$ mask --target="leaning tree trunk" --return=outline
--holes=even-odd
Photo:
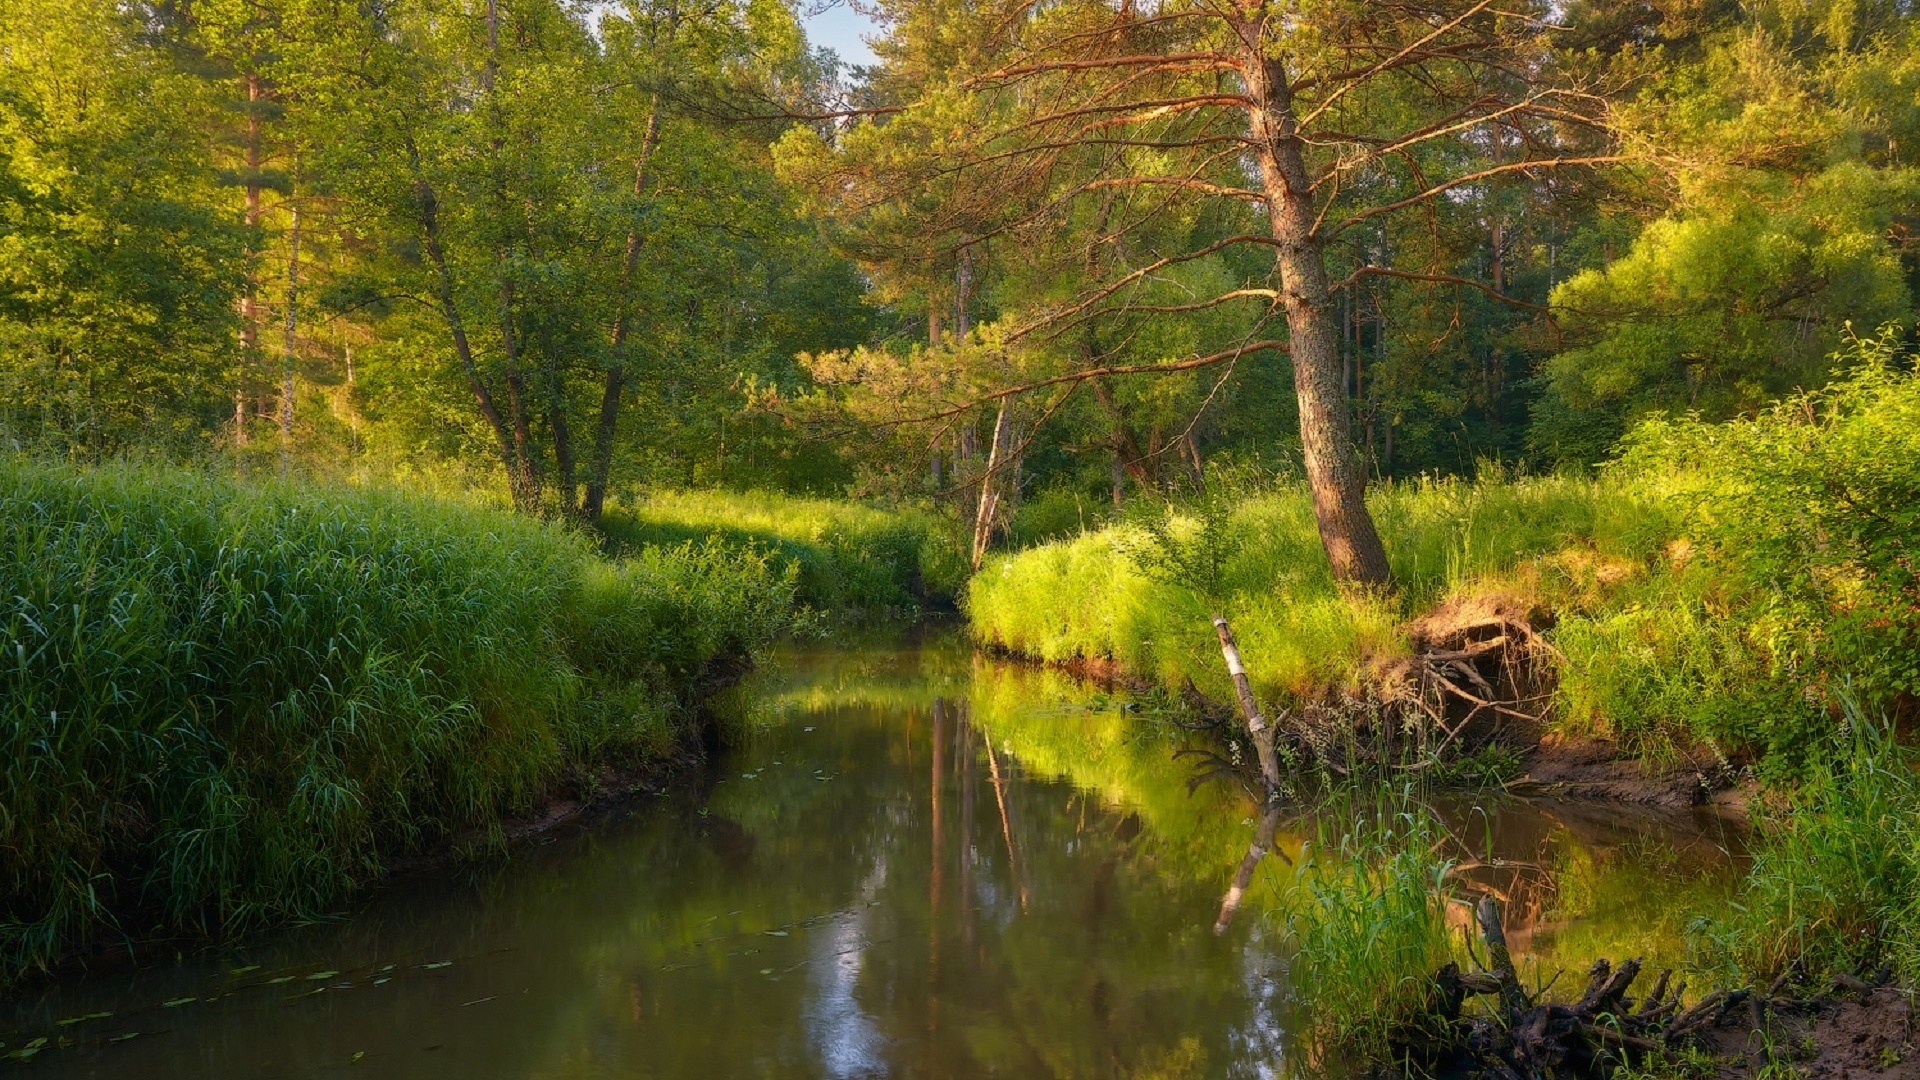
[[[976,507],[971,560],[972,570],[977,573],[981,567],[995,527],[1000,517],[1002,480],[1000,475],[1008,471],[1008,461],[1010,456],[1012,396],[1000,400],[985,472],[980,483],[980,494]]]
[[[1385,551],[1364,500],[1364,478],[1358,467],[1351,438],[1331,292],[1316,227],[1316,210],[1283,65],[1266,57],[1260,41],[1260,23],[1241,23],[1241,60],[1247,91],[1252,141],[1278,253],[1277,262],[1297,396],[1305,468],[1321,538],[1336,580],[1370,586],[1389,585],[1390,573]]]

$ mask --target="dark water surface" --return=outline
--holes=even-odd
[[[700,790],[655,798],[567,830],[502,862],[388,889],[348,919],[140,968],[72,976],[0,1009],[3,1049],[49,1040],[21,1075],[158,1079],[217,1077],[606,1078],[861,1077],[1263,1077],[1281,1072],[1286,967],[1260,902],[1284,869],[1270,859],[1247,905],[1225,935],[1212,932],[1222,892],[1248,840],[1247,804],[1218,783],[1187,795],[1188,768],[1095,687],[974,656],[955,635],[892,635],[830,647],[792,648],[732,697],[747,733]],[[1724,827],[1708,819],[1634,816],[1616,807],[1507,801],[1492,811],[1445,807],[1473,882],[1508,899],[1519,952],[1582,967],[1596,955],[1675,955],[1684,911],[1725,889],[1731,870]]]

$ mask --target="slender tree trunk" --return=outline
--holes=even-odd
[[[627,237],[622,269],[619,311],[610,334],[609,366],[606,375],[580,514],[588,523],[598,522],[602,514],[611,471],[611,462],[627,368],[624,352],[633,319],[632,282],[643,245],[643,236],[634,228]],[[640,152],[635,163],[632,193],[636,200],[645,194],[650,161],[660,139],[659,102],[657,94],[650,106]]]
[[[970,256],[967,248],[963,246],[959,251],[955,273],[955,331],[957,340],[964,342],[970,330],[970,288],[972,280],[972,269]]]
[[[1250,132],[1278,254],[1277,261],[1295,379],[1304,462],[1322,541],[1337,580],[1370,586],[1390,585],[1390,572],[1384,548],[1365,503],[1365,488],[1352,443],[1347,403],[1341,386],[1339,349],[1321,240],[1316,233],[1317,210],[1282,64],[1264,56],[1259,22],[1242,22],[1238,28],[1242,40],[1241,63],[1249,99]]]
[[[278,404],[278,420],[280,435],[279,458],[280,473],[283,477],[289,472],[293,433],[296,355],[297,310],[301,230],[299,202],[295,199],[290,206],[288,279],[286,284],[283,335],[283,356],[280,400]]]
[[[972,553],[972,569],[977,573],[981,567],[1000,511],[1002,476],[1005,472],[1011,438],[1012,396],[1000,398],[986,469],[981,481],[980,494],[976,507]]]
[[[511,479],[515,465],[511,434],[478,370],[463,319],[454,298],[451,274],[440,237],[437,197],[429,184],[417,175],[418,162],[416,158],[415,192],[420,206],[421,222],[429,264],[434,268],[436,300],[451,337],[456,357],[480,412],[496,435],[501,460]]]
[[[1136,438],[1109,386],[1104,379],[1097,378],[1090,381],[1095,397],[1110,413],[1113,423],[1112,437],[1118,464],[1143,492],[1152,493],[1155,489],[1152,475],[1147,466],[1147,455],[1140,449]]]
[[[259,276],[257,260],[250,260],[240,303],[242,368],[234,395],[235,445],[245,447],[249,441],[246,424],[250,413],[247,404],[248,384],[259,362]],[[243,219],[250,236],[260,227],[263,212],[261,174],[264,164],[263,124],[260,111],[267,90],[260,76],[251,73],[246,76],[247,107],[244,161],[246,172]]]
[[[1228,622],[1217,612],[1212,619],[1220,644],[1225,664],[1235,688],[1243,719],[1256,750],[1265,791],[1265,802],[1271,802],[1278,797],[1281,786],[1281,778],[1274,746],[1274,733],[1263,717],[1251,689],[1250,682]]]

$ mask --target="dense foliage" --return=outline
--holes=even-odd
[[[368,476],[450,469],[510,493],[521,508],[595,517],[607,499],[710,486],[905,497],[1014,541],[1104,519],[1115,505],[1225,470],[1300,468],[1294,377],[1283,355],[1234,353],[1276,318],[1275,265],[1259,199],[1211,149],[1201,191],[1163,182],[1170,156],[1241,138],[1246,119],[1197,99],[1168,113],[1101,119],[1043,170],[993,166],[988,132],[1017,114],[983,73],[1061,48],[1102,6],[1061,8],[1009,32],[990,13],[906,0],[882,4],[881,66],[854,71],[808,45],[793,11],[774,0],[742,0],[697,11],[637,1],[588,11],[552,0],[342,6],[327,0],[126,5],[5,0],[0,28],[0,442],[88,458],[138,452],[238,455],[241,464]],[[1416,138],[1402,153],[1312,157],[1350,207],[1417,196],[1420,178],[1461,177],[1419,213],[1372,217],[1323,244],[1340,382],[1357,458],[1374,477],[1474,473],[1480,461],[1592,464],[1647,414],[1698,410],[1708,421],[1752,413],[1780,394],[1825,383],[1845,326],[1907,325],[1913,292],[1915,26],[1899,4],[1568,6],[1545,36],[1498,40],[1540,74],[1522,105],[1581,100],[1564,129],[1470,103],[1457,138]],[[1328,104],[1337,140],[1404,129],[1436,106],[1400,84],[1368,84]],[[1308,67],[1367,43],[1313,39],[1273,46]],[[1534,152],[1583,155],[1580,167],[1515,168]],[[1167,92],[1192,95],[1217,76],[1181,71]],[[985,395],[1062,376],[1061,392]],[[1301,16],[1352,29],[1331,0]],[[1145,51],[1178,43],[1121,27]]]

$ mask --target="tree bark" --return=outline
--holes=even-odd
[[[242,370],[234,394],[235,445],[243,447],[248,445],[247,421],[249,412],[247,405],[248,382],[259,359],[259,282],[258,261],[249,259],[240,302]],[[250,235],[258,229],[262,216],[262,195],[261,172],[264,166],[263,126],[260,109],[267,92],[263,81],[258,74],[249,73],[246,77],[247,99],[245,150],[244,223]]]
[[[1364,478],[1356,463],[1346,401],[1341,384],[1340,355],[1321,240],[1316,231],[1317,212],[1283,65],[1265,55],[1260,21],[1239,22],[1240,60],[1249,100],[1250,132],[1274,239],[1296,389],[1304,462],[1319,531],[1336,580],[1367,586],[1389,586],[1390,572],[1385,551],[1364,500]]]
[[[436,300],[451,337],[457,360],[478,408],[496,436],[501,460],[511,477],[515,465],[511,435],[496,406],[490,391],[478,370],[464,324],[453,294],[451,274],[441,241],[437,214],[438,202],[431,185],[417,175],[416,161],[415,193],[420,205],[421,222],[429,262],[435,270]]]
[[[296,351],[297,309],[301,230],[299,203],[290,197],[290,212],[288,280],[286,284],[283,335],[283,356],[280,400],[278,404],[278,421],[280,433],[279,460],[280,473],[283,477],[289,472],[293,433]]]
[[[627,235],[621,281],[620,309],[611,331],[609,360],[580,514],[589,523],[597,523],[602,514],[611,470],[611,461],[619,411],[628,368],[623,353],[632,323],[631,289],[644,239],[636,228]],[[636,160],[632,193],[636,200],[644,194],[651,158],[659,143],[659,103],[657,95],[650,106],[640,152]]]
[[[977,573],[980,569],[995,526],[999,517],[1002,481],[1001,474],[1005,473],[1011,439],[1011,413],[1013,397],[1009,396],[1000,399],[985,473],[982,477],[975,517],[972,552],[972,570]]]

